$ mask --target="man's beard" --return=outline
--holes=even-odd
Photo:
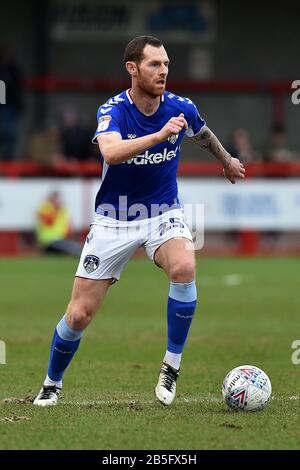
[[[152,84],[152,87],[147,81],[140,77],[138,84],[139,88],[147,95],[152,98],[156,98],[162,96],[165,90],[165,88],[164,86],[161,90],[155,89],[155,88]]]

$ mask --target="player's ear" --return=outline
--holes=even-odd
[[[137,74],[137,68],[135,62],[131,61],[127,61],[129,62],[126,62],[126,68],[129,74],[133,77],[135,77]]]

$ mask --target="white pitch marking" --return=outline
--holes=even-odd
[[[241,276],[237,274],[230,274],[223,277],[223,282],[225,285],[232,286],[236,286],[241,284],[242,280]]]
[[[152,405],[156,402],[154,397],[153,400],[147,400],[131,399],[133,400],[126,399],[104,400],[84,400],[82,401],[70,400],[64,401],[62,398],[59,403],[62,405],[83,406],[104,405]],[[198,397],[179,397],[176,399],[176,403],[191,403],[195,404],[200,403],[222,403],[224,399],[214,396],[202,396]],[[284,396],[272,396],[270,400],[278,401],[295,400],[299,400],[300,398],[299,396],[292,396],[288,397]]]

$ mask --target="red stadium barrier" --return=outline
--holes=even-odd
[[[19,162],[11,163],[0,162],[0,177],[11,178],[36,177],[81,177],[85,178],[96,177],[100,178],[101,172],[101,163],[95,161],[62,163],[51,166],[43,166],[32,162],[20,161]],[[300,163],[253,163],[246,165],[246,173],[248,178],[264,177],[300,177]],[[190,177],[223,177],[222,168],[219,163],[199,161],[200,162],[188,161],[180,163],[178,171],[179,176]],[[260,239],[259,232],[251,230],[244,230],[239,232],[239,237],[237,247],[230,252],[231,255],[245,255],[250,256],[255,255],[258,251]],[[9,255],[16,255],[26,252],[21,246],[21,237],[19,232],[15,231],[4,231],[0,233],[0,254]],[[229,253],[225,249],[224,253]]]
[[[246,80],[196,80],[174,79],[168,81],[168,88],[176,90],[183,90],[204,92],[233,92],[260,93],[283,94],[291,92],[291,81],[268,81]],[[116,79],[93,79],[71,78],[63,78],[48,75],[50,76],[45,76],[29,78],[25,80],[25,85],[28,90],[33,91],[55,92],[62,91],[113,91],[130,87],[130,81],[125,79],[118,80]]]
[[[67,162],[46,166],[31,162],[20,161],[15,163],[0,162],[0,176],[12,178],[42,176],[48,177],[55,176],[98,177],[101,173],[101,163],[96,161],[78,162]],[[300,163],[296,162],[282,163],[256,163],[245,164],[247,178],[248,177],[300,177]],[[178,175],[188,177],[214,177],[218,176],[223,177],[222,168],[220,164],[216,162],[194,161],[188,161],[179,163]]]
[[[0,231],[0,254],[7,255],[14,255],[19,254],[20,250],[20,233],[16,231]]]

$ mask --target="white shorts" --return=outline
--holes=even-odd
[[[188,226],[182,209],[174,209],[152,218],[135,221],[121,221],[97,214],[94,221],[91,225],[91,228],[82,251],[80,260],[76,276],[96,280],[114,278],[112,279],[119,280],[122,271],[127,263],[139,247],[143,247],[150,259],[154,261],[154,255],[157,249],[168,240],[174,238],[186,238],[192,241],[192,236]]]

